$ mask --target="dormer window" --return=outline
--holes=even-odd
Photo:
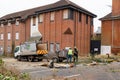
[[[19,21],[20,20],[16,19],[16,23],[15,23],[17,27],[19,25]]]
[[[8,26],[11,26],[11,23],[9,19],[8,24]]]
[[[2,27],[4,27],[4,24],[2,22],[0,25]]]

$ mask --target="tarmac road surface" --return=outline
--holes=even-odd
[[[89,66],[77,65],[76,67],[70,68],[56,68],[50,69],[52,68],[48,68],[42,67],[44,68],[31,69],[27,69],[22,72],[28,72],[33,80],[42,79],[42,80],[49,78],[61,77],[61,79],[67,79],[65,78],[69,79],[82,80],[120,80],[120,63],[111,63],[113,64],[104,65],[100,66],[102,65],[94,66]],[[47,75],[47,78],[46,77]]]
[[[7,65],[12,66],[14,63],[14,67],[16,66],[23,74],[24,72],[29,74],[31,78],[31,80],[120,80],[120,62],[114,62],[110,64],[104,65],[89,66],[85,66],[81,64],[77,65],[76,67],[70,68],[53,68],[43,67],[39,65],[44,62],[32,62],[34,63],[26,62],[19,62],[15,60],[10,59],[9,61],[5,60],[4,60]],[[25,65],[22,65],[23,64]]]

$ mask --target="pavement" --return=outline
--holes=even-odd
[[[32,80],[120,80],[120,62],[114,62],[110,64],[104,64],[92,66],[88,66],[81,64],[78,65],[72,68],[58,67],[60,68],[51,68],[40,66],[40,65],[44,63],[42,62],[19,62],[15,60],[12,59],[8,60],[8,61],[4,59],[5,63],[7,63],[6,65],[10,66],[14,66],[14,67],[18,68],[18,70],[22,73],[28,73],[30,75],[31,79]]]

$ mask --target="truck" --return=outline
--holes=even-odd
[[[16,57],[18,61],[21,61],[22,59],[26,59],[26,60],[31,62],[35,60],[42,61],[42,60],[44,56],[44,55],[48,53],[47,48],[47,44],[46,43],[34,42],[36,41],[32,42],[25,42],[25,43],[15,47],[14,55],[15,59]]]
[[[48,43],[47,42],[43,43],[42,42],[38,42],[32,41],[34,42],[25,42],[25,43],[15,47],[14,55],[15,59],[16,57],[18,61],[20,61],[24,59],[25,59],[30,62],[32,62],[36,60],[38,61],[42,61],[43,59],[47,59],[49,61],[51,59],[55,61],[53,62],[61,62],[66,59],[67,59],[66,54],[68,53],[64,50],[54,51],[48,51]]]

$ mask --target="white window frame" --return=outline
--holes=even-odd
[[[40,14],[39,17],[39,22],[42,23],[44,19],[44,18],[43,14]]]
[[[55,19],[55,12],[51,12],[50,17],[50,21],[54,21]]]
[[[9,32],[8,34],[8,40],[12,39],[11,38],[11,34]]]
[[[19,40],[19,32],[16,32],[16,40]]]
[[[66,9],[64,10],[63,11],[63,19],[68,19],[69,17],[69,11],[70,10]]]
[[[0,39],[3,40],[4,39],[3,35],[4,37],[3,33],[1,34],[0,35]]]

